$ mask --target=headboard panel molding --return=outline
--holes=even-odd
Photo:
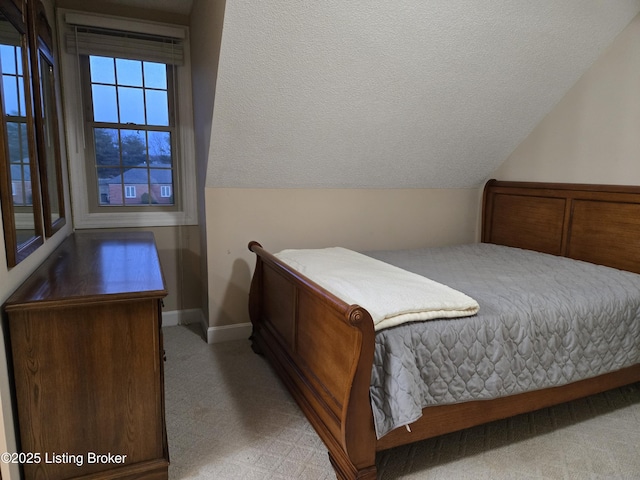
[[[640,186],[597,185],[585,184],[512,182],[491,180],[485,185],[483,203],[482,241],[544,252],[640,273]]]

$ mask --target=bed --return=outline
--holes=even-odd
[[[509,394],[495,398],[478,397],[460,401],[451,398],[448,403],[430,405],[422,409],[419,415],[380,435],[372,404],[373,380],[382,330],[376,333],[370,312],[358,305],[346,302],[263,248],[258,242],[251,242],[248,248],[258,256],[249,295],[249,310],[253,327],[252,348],[267,358],[327,447],[332,464],[339,479],[376,479],[375,454],[379,451],[561,403],[640,381],[640,364],[638,360],[639,322],[621,339],[626,346],[626,356],[581,376],[567,375],[567,380],[555,382],[552,386],[521,391],[512,389]],[[565,262],[602,265],[616,271],[640,273],[640,187],[541,183],[507,182],[490,180],[484,188],[481,243],[486,247],[503,246],[522,255],[538,252]],[[393,252],[384,252],[379,255],[385,261],[394,256]]]

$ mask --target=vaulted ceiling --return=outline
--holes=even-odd
[[[378,2],[331,0],[316,2],[284,0],[226,1],[206,183],[212,187],[312,188],[317,187],[380,188],[422,187],[461,188],[479,186],[505,159],[557,103],[640,10],[640,0],[599,1],[595,0],[486,1],[468,0],[383,0]]]
[[[194,2],[226,3],[215,96],[206,183],[211,187],[304,188],[327,187],[368,188],[461,188],[479,186],[526,137],[640,11],[640,0],[564,0],[516,1],[438,0],[382,0],[377,2],[332,0],[317,2],[283,0],[101,0],[111,3],[188,15]]]

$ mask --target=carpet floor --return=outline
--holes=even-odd
[[[324,445],[264,359],[252,352],[248,340],[207,345],[194,326],[163,327],[166,355],[165,372],[166,414],[171,464],[169,470],[170,480],[335,479]],[[382,452],[377,456],[378,478],[382,480],[427,479],[492,479],[621,479],[640,479],[640,384],[636,384],[570,403]]]

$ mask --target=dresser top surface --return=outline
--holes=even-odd
[[[5,304],[6,309],[29,304],[70,301],[101,301],[142,297],[163,297],[167,294],[153,234],[149,232],[80,232],[76,232],[68,237],[45,261],[8,299]]]

